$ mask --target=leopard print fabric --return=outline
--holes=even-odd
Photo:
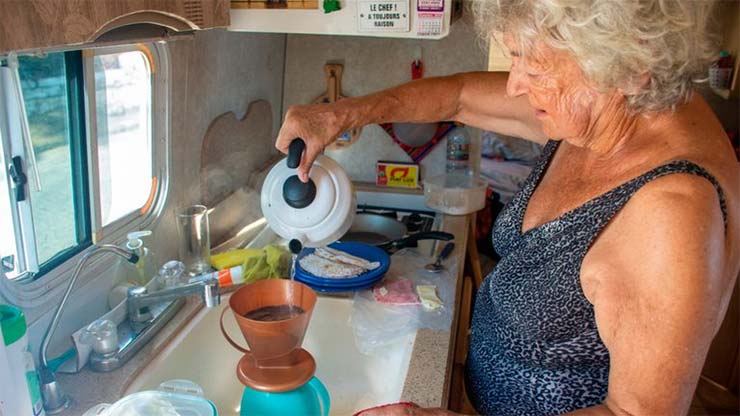
[[[521,234],[522,222],[527,204],[559,143],[551,140],[544,148],[541,158],[522,187],[499,216],[494,226],[494,246],[502,258],[478,291],[471,326],[471,335],[466,374],[468,393],[476,409],[483,415],[555,415],[598,404],[606,398],[609,369],[609,353],[598,334],[593,307],[586,298],[580,285],[579,272],[583,258],[599,233],[637,190],[655,178],[674,173],[689,173],[705,177],[716,187],[726,223],[726,207],[723,193],[717,182],[706,170],[688,161],[675,161],[658,167],[552,220]]]

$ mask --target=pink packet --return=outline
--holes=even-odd
[[[413,289],[413,282],[408,279],[397,279],[399,280],[384,281],[376,285],[373,289],[373,295],[376,301],[380,303],[399,305],[416,305],[420,304],[419,298]]]

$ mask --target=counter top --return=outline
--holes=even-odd
[[[467,238],[468,216],[446,216],[441,217],[440,229],[455,234],[455,249],[447,261],[450,266],[450,273],[455,279],[455,310],[450,330],[435,330],[421,329],[417,332],[401,399],[403,401],[412,401],[424,407],[447,407],[449,386],[454,350],[458,311]],[[113,403],[119,399],[128,385],[190,320],[202,307],[202,301],[196,297],[190,297],[183,307],[158,334],[121,368],[109,373],[97,373],[85,368],[77,374],[57,374],[62,389],[73,399],[70,407],[59,415],[82,415],[85,411],[99,403]]]
[[[465,260],[469,216],[457,216],[443,215],[440,230],[448,232],[454,235],[455,249],[447,260],[447,264],[453,265],[450,270],[452,277],[456,279],[455,286],[455,309],[450,330],[446,331],[420,329],[417,333],[401,400],[415,403],[423,407],[447,407],[449,398],[449,391],[457,326]],[[442,244],[436,250],[441,251]]]

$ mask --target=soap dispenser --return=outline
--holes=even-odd
[[[127,282],[142,286],[146,285],[156,273],[154,264],[152,251],[144,245],[142,238],[153,234],[148,230],[130,232],[126,235],[128,240],[125,245],[127,249],[131,251],[137,255],[139,259],[135,265],[136,272],[127,276]],[[126,262],[126,265],[130,267],[130,264]]]
[[[142,238],[151,235],[152,231],[144,230],[131,232],[127,234],[127,241],[124,246],[138,256],[138,260],[134,265],[123,259],[117,259],[112,273],[116,276],[116,286],[112,288],[108,295],[108,306],[112,309],[126,299],[129,288],[136,286],[144,286],[156,275],[155,264],[152,251],[144,245]]]

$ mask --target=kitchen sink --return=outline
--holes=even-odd
[[[415,338],[413,334],[406,336],[387,348],[381,356],[363,354],[358,351],[349,319],[352,311],[352,298],[319,296],[302,346],[312,354],[317,363],[316,376],[326,385],[331,397],[331,415],[348,415],[365,408],[400,400]],[[175,379],[191,380],[203,388],[204,396],[215,403],[220,415],[238,415],[243,387],[236,377],[235,367],[241,355],[227,343],[220,331],[218,322],[220,313],[228,304],[228,296],[224,296],[220,305],[214,308],[201,310],[125,389],[125,394],[157,388],[164,381]],[[245,344],[231,312],[227,312],[224,323],[228,333]]]

